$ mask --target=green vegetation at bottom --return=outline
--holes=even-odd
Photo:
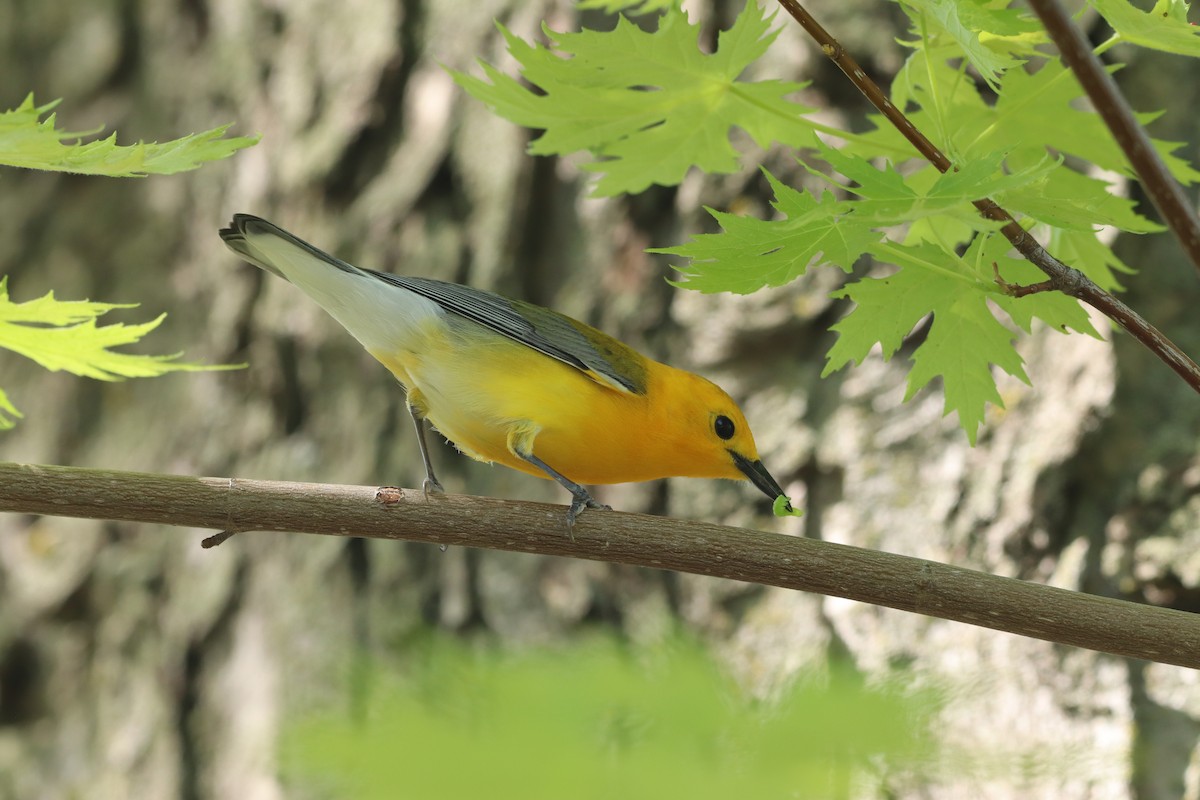
[[[408,798],[727,798],[834,798],[848,796],[855,783],[920,760],[930,747],[925,728],[932,698],[887,688],[867,688],[852,670],[834,667],[817,679],[802,680],[770,702],[752,700],[724,675],[701,646],[678,640],[647,650],[597,638],[561,648],[514,653],[475,648],[440,636],[406,649],[404,674],[368,675],[367,688],[355,687],[361,713],[319,712],[292,722],[284,733],[281,758],[285,781],[303,797],[335,797],[353,800]]]

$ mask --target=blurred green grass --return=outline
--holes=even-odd
[[[358,676],[370,684],[356,703],[361,713],[324,711],[291,721],[282,737],[281,765],[285,782],[303,797],[335,797],[350,800],[499,797],[524,798],[845,798],[862,772],[918,761],[931,749],[925,726],[935,702],[928,696],[865,686],[852,669],[833,665],[818,678],[798,682],[771,702],[751,699],[723,674],[702,646],[679,638],[647,650],[600,637],[557,648],[514,653],[474,647],[443,636],[432,636],[404,649],[408,667],[400,674]]]

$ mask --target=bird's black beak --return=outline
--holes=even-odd
[[[773,500],[785,495],[784,492],[762,463],[757,460],[753,461],[730,449],[731,455],[737,468],[746,475],[752,484]],[[784,506],[788,512],[793,512],[790,501]]]

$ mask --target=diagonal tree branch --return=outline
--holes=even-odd
[[[1118,324],[1172,369],[1195,391],[1200,392],[1200,366],[1168,338],[1120,300],[1094,283],[1082,273],[1055,258],[1004,209],[987,198],[972,202],[982,216],[1002,224],[1001,232],[1021,254],[1049,277],[1046,288],[1063,292],[1094,307]],[[952,163],[890,100],[834,37],[825,30],[797,0],[777,0],[820,46],[823,51],[867,98],[913,145],[919,153],[942,173],[953,169]]]
[[[1059,50],[1063,60],[1075,75],[1128,159],[1148,195],[1196,268],[1200,271],[1200,218],[1191,206],[1180,184],[1174,180],[1110,74],[1093,51],[1081,31],[1074,25],[1058,0],[1029,0],[1029,4],[1037,14]]]
[[[1200,615],[1080,593],[905,556],[819,541],[690,521],[615,512],[590,511],[579,517],[573,542],[566,534],[563,506],[452,495],[424,496],[420,490],[175,476],[36,465],[0,464],[0,511],[146,522],[234,531],[288,531],[404,540],[566,556],[694,573],[836,596],[1119,655],[1200,669]]]

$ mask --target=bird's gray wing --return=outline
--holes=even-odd
[[[369,270],[361,270],[383,281],[400,287],[431,300],[447,312],[467,319],[585,372],[601,383],[626,393],[643,394],[647,391],[645,358],[631,348],[604,333],[552,310],[467,286],[432,279],[397,275]]]

